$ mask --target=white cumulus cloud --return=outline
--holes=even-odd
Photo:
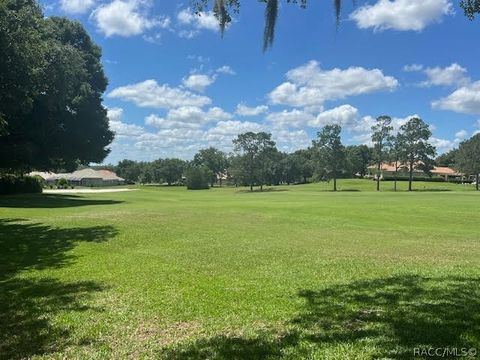
[[[182,80],[184,86],[192,90],[199,92],[203,92],[206,88],[214,83],[216,79],[216,77],[203,74],[192,74]]]
[[[124,37],[128,37],[141,34],[150,29],[155,28],[169,28],[171,21],[169,17],[162,17],[156,18],[149,16],[148,11],[152,5],[149,1],[135,0],[115,0],[109,3],[101,5],[93,12],[91,16],[96,23],[98,30],[103,33],[107,38],[115,35]]]
[[[189,91],[178,88],[173,88],[166,84],[159,84],[154,80],[147,80],[136,84],[119,87],[111,91],[108,95],[109,98],[118,98],[123,100],[132,102],[138,106],[143,107],[170,109],[185,106],[194,106],[201,107],[211,103],[211,99],[205,96],[197,95]]]
[[[264,105],[260,105],[255,107],[250,107],[242,103],[241,103],[237,105],[237,107],[235,113],[240,116],[257,116],[264,113],[268,111],[268,106]]]
[[[424,71],[428,78],[422,85],[427,86],[462,85],[467,84],[470,80],[467,74],[467,70],[458,64],[454,63],[449,66],[444,68],[440,67],[426,68]]]
[[[219,31],[219,23],[212,11],[206,12],[201,12],[196,14],[189,8],[180,10],[177,15],[177,21],[180,26],[188,27],[187,29],[183,29],[177,33],[180,37],[190,39],[194,37],[199,34],[201,30]]]
[[[95,4],[97,0],[61,0],[60,3],[60,8],[65,12],[71,14],[83,14],[90,10]]]
[[[449,15],[453,13],[453,6],[450,0],[378,0],[375,4],[362,6],[355,11],[350,15],[350,19],[354,20],[359,28],[363,29],[370,28],[379,31],[390,29],[402,31],[420,31],[430,24],[441,21],[444,16]]]
[[[310,121],[310,125],[317,127],[322,127],[329,124],[336,124],[346,128],[350,128],[355,127],[355,124],[359,117],[359,113],[358,109],[350,105],[341,105],[341,106],[331,109],[325,111],[319,114],[314,120]]]
[[[218,107],[213,107],[205,111],[198,107],[190,106],[186,106],[170,110],[167,114],[165,118],[158,117],[157,115],[152,114],[145,119],[146,124],[166,129],[181,128],[199,128],[208,123],[230,120],[233,116],[222,109]]]
[[[308,112],[302,110],[296,109],[291,110],[285,110],[271,113],[267,115],[266,120],[274,126],[281,128],[286,128],[291,127],[296,128],[308,125],[315,121],[315,116]]]
[[[432,106],[434,109],[449,110],[459,113],[472,114],[480,114],[480,81],[477,81],[459,88],[449,95],[448,96],[432,102]]]
[[[342,99],[348,96],[364,94],[385,90],[392,91],[399,85],[398,81],[393,77],[384,75],[380,69],[367,69],[360,67],[351,67],[344,70],[336,68],[331,70],[323,70],[317,61],[310,61],[310,62],[297,68],[290,70],[286,75],[288,81],[280,85],[269,94],[270,101],[274,104],[280,104],[300,107],[307,106],[315,106],[322,105],[325,101]]]

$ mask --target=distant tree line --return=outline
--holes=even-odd
[[[262,190],[265,185],[296,184],[312,181],[333,181],[333,191],[337,191],[337,178],[365,177],[369,166],[375,165],[376,169],[375,173],[377,190],[380,190],[381,170],[382,164],[389,163],[395,165],[394,180],[397,189],[397,173],[407,174],[411,191],[415,173],[421,171],[427,176],[431,176],[431,171],[436,164],[452,167],[469,175],[477,175],[480,171],[480,134],[461,144],[459,149],[442,155],[435,162],[436,149],[429,141],[432,134],[427,124],[421,118],[413,117],[395,133],[390,116],[379,116],[372,128],[372,148],[365,145],[343,145],[341,141],[341,127],[337,125],[328,125],[321,129],[309,148],[287,153],[278,150],[271,134],[264,132],[247,132],[239,135],[233,141],[233,152],[229,154],[212,147],[201,150],[195,155],[191,162],[172,158],[155,160],[151,162],[121,161],[115,168],[118,175],[131,182],[146,183],[185,184],[189,177],[195,177],[195,187],[203,188],[226,183],[237,186],[248,186],[252,191],[256,186]]]

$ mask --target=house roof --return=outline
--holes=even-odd
[[[381,166],[381,170],[384,171],[390,172],[394,172],[397,170],[401,171],[404,167],[405,168],[407,167],[401,163],[397,162],[397,165],[398,169],[396,169],[395,163],[382,163]],[[377,169],[377,165],[374,165],[367,167],[372,170],[376,170]]]
[[[97,173],[98,172],[94,170],[89,168],[85,168],[87,169],[78,170],[70,174],[66,174],[64,175],[68,175],[68,180],[73,180],[92,179],[97,179],[101,180],[102,179],[101,175]]]
[[[434,167],[431,171],[432,174],[446,176],[444,175],[453,176],[463,176],[464,174],[457,171],[451,168],[447,167]],[[381,168],[382,171],[391,172],[396,172],[395,163],[382,163]],[[406,169],[406,165],[398,163],[398,170],[401,171],[404,169]],[[372,170],[376,170],[377,166],[376,165],[372,165],[372,166],[367,167]],[[419,172],[419,170],[414,168],[414,172]]]
[[[42,178],[46,181],[51,181],[56,180],[58,179],[58,175],[54,173],[50,172],[42,172],[34,171],[29,174],[29,176],[38,176]]]
[[[124,179],[116,175],[117,174],[112,171],[108,170],[97,170],[96,172],[105,180],[111,180],[124,181]]]
[[[435,168],[431,171],[433,174],[444,175],[457,176],[461,176],[465,174],[458,172],[455,170],[451,168],[447,167],[433,167]]]
[[[113,172],[109,170],[95,170],[90,168],[86,168],[81,170],[78,170],[72,173],[61,173],[57,174],[49,172],[32,172],[28,175],[34,176],[38,176],[42,177],[45,181],[52,181],[63,178],[70,181],[80,181],[83,179],[93,179],[107,181],[124,181],[124,179],[118,176]]]

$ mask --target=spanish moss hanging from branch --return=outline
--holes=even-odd
[[[336,20],[337,28],[340,23],[341,10],[342,0],[334,0],[335,12],[336,18]]]
[[[215,16],[219,22],[220,29],[222,37],[223,37],[225,29],[227,24],[231,22],[231,18],[226,8],[224,0],[215,0],[213,10]]]
[[[264,38],[263,51],[265,51],[272,46],[274,40],[275,30],[275,26],[278,14],[278,0],[268,0],[267,2],[265,14],[265,23]]]
[[[199,16],[204,16],[208,10],[209,4],[213,4],[212,10],[215,17],[218,21],[222,38],[227,27],[232,21],[231,13],[239,14],[240,10],[240,6],[241,0],[190,0],[195,13]],[[280,0],[257,0],[260,2],[265,3],[265,24],[263,44],[263,51],[265,52],[268,48],[272,47],[275,35],[275,27],[278,16],[279,4]],[[341,22],[342,0],[333,0],[337,28]],[[306,8],[309,0],[285,0],[286,3],[298,4],[302,8]],[[479,4],[480,0],[462,0],[462,4],[465,7],[470,6],[472,9],[472,3]],[[352,0],[355,7],[356,5],[356,0]]]

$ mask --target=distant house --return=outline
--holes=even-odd
[[[461,179],[466,175],[448,167],[435,167],[433,168],[435,169],[431,170],[432,174],[439,176],[444,177],[445,181],[447,181],[452,178]]]
[[[44,180],[46,184],[51,185],[55,185],[56,182],[59,178],[58,174],[57,174],[50,172],[40,172],[34,171],[29,174],[29,176],[40,177]]]
[[[65,177],[71,185],[80,186],[104,186],[103,180],[100,174],[95,170],[89,168],[85,168],[87,169],[78,170],[70,174],[69,174]]]
[[[65,179],[73,186],[112,186],[121,185],[125,183],[124,179],[118,176],[113,172],[109,170],[95,170],[87,167],[86,169],[78,170],[72,173],[58,173],[58,174],[47,172],[33,172],[29,174],[32,176],[39,176],[43,178],[48,185],[53,185],[60,179]]]
[[[408,176],[408,168],[406,165],[398,163],[397,164],[393,163],[382,163],[380,170],[380,178],[383,179],[386,177],[393,177],[398,167],[397,176]],[[465,174],[459,172],[451,168],[447,167],[434,167],[431,171],[432,175],[436,176],[443,177],[446,182],[452,179],[464,179]],[[368,167],[367,177],[377,179],[377,165],[373,165]],[[423,176],[424,174],[422,170],[415,167],[413,171],[413,176]]]
[[[104,185],[122,185],[125,183],[125,179],[122,178],[118,176],[115,172],[108,170],[97,170],[97,172],[101,175]]]

